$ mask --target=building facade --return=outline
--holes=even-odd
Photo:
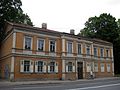
[[[18,24],[9,22],[7,22],[5,26],[5,31],[7,35],[7,36],[3,41],[0,48],[0,77],[2,78],[16,81],[17,80],[48,80],[52,79],[67,80],[73,80],[85,78],[89,78],[90,76],[90,72],[92,71],[95,78],[102,77],[109,77],[114,76],[114,70],[113,49],[113,45],[109,42],[104,41],[102,40],[85,38],[78,35],[74,35],[74,31],[72,29],[70,33],[59,32],[47,29],[47,25],[46,24],[42,24],[42,28],[38,28],[22,24]]]

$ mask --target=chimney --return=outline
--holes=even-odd
[[[70,34],[74,34],[72,35],[76,34],[74,32],[75,30],[74,29],[70,29]]]
[[[42,27],[43,29],[47,29],[47,23],[42,23]]]

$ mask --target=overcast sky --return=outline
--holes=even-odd
[[[113,16],[117,18],[116,19],[120,18],[120,0],[21,0],[23,5],[22,6],[23,11],[29,15],[35,26],[36,27],[41,27],[42,22],[43,23],[47,23],[48,28],[54,30],[58,31],[65,32],[69,33],[70,29],[74,29],[75,30],[75,34],[79,33],[79,32],[83,27],[84,29],[84,24],[88,19],[90,17],[98,16],[103,13],[109,13]]]

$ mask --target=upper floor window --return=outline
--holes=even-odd
[[[94,56],[97,56],[97,49],[98,48],[94,47]]]
[[[32,38],[31,37],[27,37],[26,35],[25,40],[25,49],[26,49],[30,50],[32,46]]]
[[[90,55],[90,46],[87,46],[86,49],[86,54],[89,55]]]
[[[38,40],[38,50],[40,51],[44,51],[44,40]]]
[[[102,52],[104,52],[102,47],[100,50],[100,57],[104,57],[103,56],[104,53]]]
[[[106,57],[109,57],[109,50],[107,48],[106,53]]]
[[[55,52],[55,40],[51,40],[50,43],[50,52]]]
[[[71,54],[72,52],[72,42],[68,42],[67,48],[67,52]]]
[[[78,54],[81,54],[81,44],[78,44]]]

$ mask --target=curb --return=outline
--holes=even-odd
[[[3,86],[1,87],[6,86],[22,85],[29,85],[42,84],[61,84],[68,83],[81,82],[95,81],[99,80],[97,81],[102,80],[107,80],[116,79],[120,79],[120,77],[108,77],[110,78],[106,77],[108,78],[102,78],[88,79],[74,80],[73,81],[71,80],[55,81],[29,81],[15,82],[3,81],[2,83],[0,80],[0,87]]]

